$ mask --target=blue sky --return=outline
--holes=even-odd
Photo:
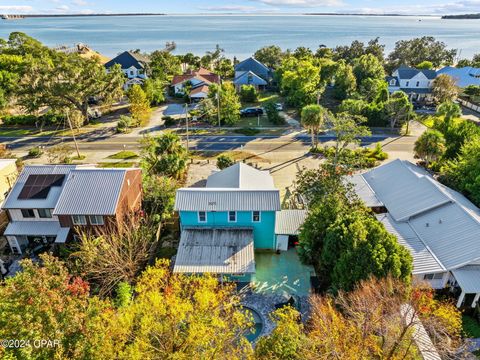
[[[376,0],[134,0],[0,0],[0,13],[101,13],[124,12],[156,12],[177,14],[182,13],[294,13],[317,12],[341,12],[374,13],[427,14],[447,14],[480,12],[480,0],[399,0],[395,1],[389,0],[380,1]]]

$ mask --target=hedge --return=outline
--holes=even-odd
[[[53,114],[45,114],[40,116],[30,115],[6,115],[1,118],[2,124],[6,126],[35,126],[43,122],[45,126],[52,125],[56,125],[60,123],[63,123],[64,119],[65,119],[63,115]]]

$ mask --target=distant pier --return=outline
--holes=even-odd
[[[1,15],[1,19],[6,20],[25,19],[24,18],[26,17],[23,15],[19,15],[7,14],[3,14],[5,15]]]
[[[1,15],[1,19],[8,20],[20,19],[31,18],[47,18],[68,17],[102,17],[133,16],[162,16],[166,14],[162,13],[119,13],[105,14],[102,13],[98,14],[7,14]]]

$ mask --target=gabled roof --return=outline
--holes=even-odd
[[[263,189],[271,190],[275,189],[273,179],[269,172],[267,171],[258,170],[241,162],[238,162],[233,165],[221,171],[214,173],[208,177],[206,187],[209,188],[227,188],[250,189],[260,190]]]
[[[171,85],[176,85],[194,79],[196,79],[208,85],[215,83],[220,83],[220,76],[206,69],[201,68],[198,70],[189,70],[185,73],[181,75],[176,75],[173,77]]]
[[[105,64],[105,68],[109,68],[119,63],[122,69],[127,69],[133,66],[138,69],[143,69],[146,64],[150,62],[149,58],[141,54],[129,51],[125,51],[114,58]]]
[[[238,72],[246,72],[251,71],[256,74],[258,75],[265,76],[270,74],[271,70],[265,65],[254,58],[252,57],[251,57],[244,60],[235,66],[235,71]]]
[[[388,82],[388,86],[391,87],[398,87],[400,86],[398,77],[392,76],[386,76],[385,80]],[[393,81],[391,80],[394,80],[394,84],[390,83]]]
[[[241,74],[241,75],[234,79],[233,83],[236,85],[252,85],[263,86],[269,84],[263,78],[257,75],[251,71],[248,71]]]
[[[435,266],[431,259],[426,258],[424,250],[409,243],[420,241],[431,254],[440,266],[447,270],[456,269],[480,260],[480,210],[461,194],[441,184],[421,168],[407,161],[396,160],[391,163],[376,168],[362,175],[374,191],[376,196],[385,204],[389,214],[381,220],[389,230],[397,236],[400,242],[404,241],[414,257],[414,263],[422,263],[423,269],[417,264],[418,271],[426,272],[430,271],[435,272]]]
[[[451,202],[451,199],[435,186],[424,176],[418,176],[407,168],[403,161],[398,160],[389,163],[376,168],[362,175],[379,199],[387,208],[389,212],[396,221],[404,221],[431,209]]]
[[[54,215],[115,215],[118,202],[121,194],[125,176],[128,171],[135,171],[139,169],[89,169],[87,170],[74,170],[69,175],[54,211]]]
[[[207,85],[202,85],[197,87],[196,87],[191,90],[190,93],[190,97],[196,97],[194,96],[203,93],[208,94],[209,92],[209,86]]]
[[[470,85],[480,85],[480,68],[468,67],[459,68],[449,67],[445,67],[436,73],[438,74],[445,74],[450,76],[456,81],[456,85],[462,88],[466,87]]]
[[[74,165],[37,165],[35,166],[25,166],[3,205],[2,208],[7,209],[54,209],[62,191],[66,181],[63,181],[62,185],[60,186],[51,187],[46,198],[44,199],[19,199],[19,196],[27,181],[30,175],[47,175],[62,174],[67,175],[77,167]]]
[[[397,69],[399,79],[410,79],[417,75],[417,74],[422,73],[426,76],[426,78],[431,80],[435,79],[437,74],[435,70],[421,69],[416,69],[411,67],[405,66],[401,66],[401,67]]]
[[[279,211],[281,207],[279,190],[249,190],[221,188],[182,188],[177,191],[175,203],[175,210],[180,211]]]

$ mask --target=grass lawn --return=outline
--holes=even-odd
[[[262,157],[246,151],[227,151],[223,152],[219,151],[191,151],[190,154],[191,158],[198,160],[215,160],[218,156],[223,155],[227,156],[231,158],[236,161],[241,161],[246,160],[247,162],[251,161],[258,162],[270,162]]]
[[[480,323],[474,318],[470,316],[466,315],[462,315],[462,323],[463,331],[466,337],[469,338],[480,338]]]
[[[130,159],[138,158],[138,154],[132,151],[127,151],[125,150],[109,156],[106,158],[111,159],[127,160]]]
[[[116,163],[110,162],[104,162],[98,163],[98,167],[101,168],[130,168],[134,166],[135,164],[135,162],[130,162],[122,161],[120,162],[114,162]]]
[[[5,137],[12,137],[33,136],[49,136],[53,135],[56,131],[51,130],[40,132],[37,131],[39,130],[32,129],[10,128],[0,128],[0,136]]]
[[[80,154],[80,156],[73,156],[71,159],[75,161],[80,161],[85,159],[87,157],[84,155]]]

